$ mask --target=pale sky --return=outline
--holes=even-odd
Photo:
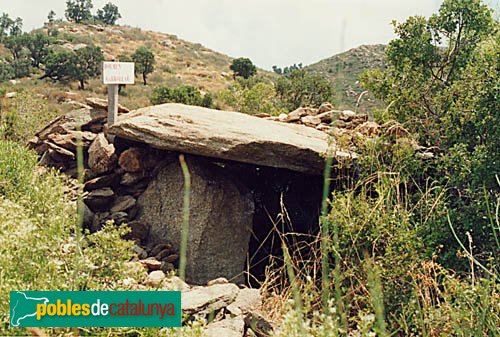
[[[259,67],[270,69],[272,65],[285,66],[295,63],[311,64],[345,50],[364,44],[386,43],[394,37],[391,23],[393,19],[400,21],[411,15],[421,15],[428,16],[437,11],[442,0],[138,0],[111,0],[118,8],[123,17],[117,23],[176,35],[180,38],[200,44],[233,57],[248,57]],[[40,27],[46,19],[49,11],[54,9],[57,18],[64,18],[65,0],[0,0],[0,12],[6,12],[11,16],[24,18],[24,31]],[[110,0],[94,0],[94,12]],[[499,0],[489,0],[489,4],[498,4]]]

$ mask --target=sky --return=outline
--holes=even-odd
[[[394,36],[391,20],[404,21],[409,15],[419,15],[428,16],[437,11],[442,0],[139,0],[111,0],[118,7],[122,17],[117,23],[176,35],[180,38],[200,44],[233,57],[248,57],[259,67],[270,70],[273,65],[282,67],[296,63],[310,64],[338,53],[363,44],[388,43]],[[55,10],[57,18],[64,18],[65,0],[0,0],[0,12],[7,12],[10,16],[23,18],[25,31],[40,27],[47,18],[48,11]],[[94,12],[110,0],[97,0],[93,0]],[[489,0],[490,4],[499,2],[500,0]]]

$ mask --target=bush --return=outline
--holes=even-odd
[[[271,115],[278,115],[285,112],[285,109],[281,108],[280,109],[281,103],[277,97],[274,85],[271,83],[262,82],[262,80],[258,80],[252,81],[254,78],[244,81],[239,81],[235,84],[231,86],[229,90],[218,93],[218,100],[223,104],[228,106],[232,109],[240,112],[253,114],[260,113],[267,113]]]
[[[333,101],[334,95],[334,85],[321,75],[315,73],[311,73],[303,69],[299,69],[293,71],[286,76],[278,79],[276,86],[276,90],[277,94],[285,108],[290,111],[303,106],[318,107],[324,102]]]
[[[181,103],[183,104],[201,106],[210,108],[213,104],[213,100],[212,95],[208,93],[204,95],[196,88],[191,86],[182,86],[174,88],[173,89],[165,86],[161,86],[154,88],[150,98],[151,104],[176,103]]]

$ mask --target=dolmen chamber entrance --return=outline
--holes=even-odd
[[[183,217],[184,178],[178,158],[179,154],[184,154],[191,178],[190,201],[190,219],[188,231],[186,278],[190,284],[203,284],[220,276],[235,282],[242,282],[251,256],[256,264],[264,260],[269,252],[261,252],[261,258],[255,258],[258,248],[273,225],[273,220],[285,205],[293,223],[303,232],[317,229],[325,158],[328,151],[335,158],[350,161],[356,158],[354,153],[337,149],[327,133],[308,126],[280,122],[235,112],[222,111],[179,104],[166,104],[143,108],[119,115],[117,122],[105,131],[105,110],[94,101],[53,122],[38,134],[31,144],[42,156],[42,162],[54,166],[71,175],[75,172],[76,137],[82,138],[85,155],[85,226],[92,231],[99,230],[107,220],[128,224],[132,231],[128,237],[137,241],[139,258],[154,257],[164,271],[175,268],[180,248]],[[113,138],[111,143],[106,139]]]

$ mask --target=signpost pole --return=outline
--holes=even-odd
[[[116,122],[118,114],[118,85],[116,84],[109,84],[108,87],[108,116],[107,120],[108,128],[112,126]],[[113,141],[114,137],[108,134],[107,137],[109,142]]]
[[[118,112],[118,90],[120,84],[134,84],[134,62],[108,62],[104,61],[102,65],[102,78],[104,84],[108,85],[108,115],[107,122],[108,128],[117,122]],[[115,138],[107,133],[107,139],[111,142]]]

